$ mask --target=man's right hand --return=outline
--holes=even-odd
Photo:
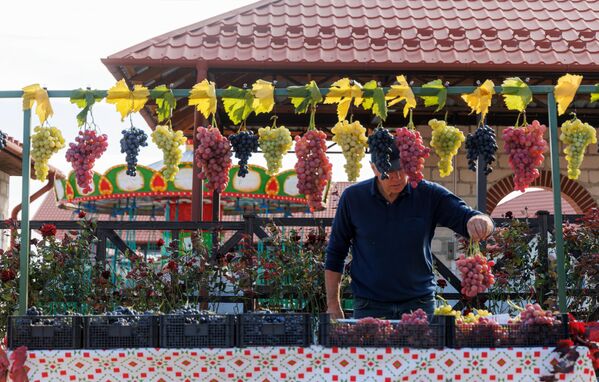
[[[327,313],[329,314],[331,319],[337,320],[340,319],[344,319],[344,315],[343,310],[342,310],[340,305],[335,305],[337,306],[330,307],[327,309]]]

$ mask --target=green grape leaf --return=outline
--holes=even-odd
[[[596,90],[596,92],[592,92],[590,96],[590,101],[591,103],[599,101],[599,83],[597,84],[595,84]]]
[[[314,106],[323,101],[323,97],[315,81],[311,81],[310,83],[304,86],[291,86],[287,88],[288,96],[295,108],[295,113],[306,113],[310,105]]]
[[[254,98],[250,89],[242,89],[234,86],[230,86],[223,91],[222,96],[223,103],[228,116],[234,124],[238,124],[247,119],[253,109],[253,102]]]
[[[364,100],[362,103],[362,107],[366,110],[372,110],[373,114],[377,116],[382,120],[385,120],[388,112],[386,103],[384,90],[379,86],[375,80],[371,80],[363,86],[363,94]]]
[[[71,93],[70,102],[74,104],[82,110],[76,115],[77,122],[79,127],[83,126],[86,122],[88,113],[96,102],[100,102],[104,97],[101,95],[100,91],[87,89],[85,90],[81,89],[77,89]]]
[[[157,112],[158,122],[161,122],[167,120],[172,116],[172,112],[176,106],[176,99],[171,89],[167,88],[166,85],[161,85],[154,88],[150,93],[152,98],[156,99],[157,108]]]
[[[504,99],[504,103],[509,110],[516,110],[522,112],[526,109],[527,105],[533,100],[532,92],[526,83],[517,77],[511,77],[504,80],[501,93]]]
[[[441,79],[436,79],[438,80],[431,81],[423,85],[422,84],[422,88],[428,88],[437,89],[437,94],[432,96],[420,96],[424,101],[425,107],[433,106],[438,105],[438,106],[435,112],[442,110],[445,106],[447,98],[447,89],[443,84]]]

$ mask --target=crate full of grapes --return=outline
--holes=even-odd
[[[195,309],[185,308],[174,311],[169,314],[160,317],[160,347],[165,348],[226,348],[235,346],[235,315],[230,315],[216,314],[211,312],[201,311]]]
[[[159,343],[159,326],[158,317],[151,313],[141,314],[135,312],[127,308],[120,308],[101,316],[86,316],[84,324],[84,348],[91,349],[136,348],[151,347],[158,347]]]
[[[82,348],[82,317],[77,315],[65,316],[44,316],[43,312],[34,308],[30,308],[25,316],[13,316],[8,318],[8,348],[13,349],[21,346],[25,346],[30,350],[76,349]]]
[[[238,315],[237,328],[237,343],[239,347],[258,346],[295,346],[306,347],[311,345],[312,333],[311,316],[307,313],[273,313],[256,312]]]
[[[446,317],[435,316],[430,323],[425,312],[420,309],[412,313],[403,315],[401,320],[388,320],[369,317],[360,319],[331,320],[328,314],[321,315],[319,325],[319,341],[322,346],[329,347],[402,347],[425,348],[443,348],[446,341],[447,328]]]

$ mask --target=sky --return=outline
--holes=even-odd
[[[156,36],[254,2],[253,0],[222,0],[218,1],[198,0],[114,0],[92,1],[41,0],[19,1],[3,1],[3,19],[0,23],[0,45],[3,50],[0,57],[0,90],[19,90],[28,85],[37,83],[50,90],[70,90],[80,88],[107,89],[117,83],[100,59]],[[109,146],[107,152],[96,163],[95,170],[101,173],[113,165],[125,163],[124,154],[120,153],[119,143],[121,130],[129,126],[128,120],[122,124],[114,106],[103,102],[94,106],[94,118],[102,133],[109,134]],[[49,123],[60,128],[66,141],[72,141],[78,130],[75,117],[79,110],[65,98],[52,98],[54,114]],[[0,99],[0,129],[13,137],[23,140],[21,99]],[[161,157],[161,153],[152,142],[141,151],[139,164],[151,164]],[[10,209],[21,202],[21,177],[12,177],[10,187]],[[70,171],[70,165],[65,159],[65,148],[50,159],[50,163],[66,174]],[[343,158],[339,155],[332,155],[334,181],[346,180],[343,168]],[[141,116],[133,115],[134,126],[143,128],[149,135],[150,130]],[[283,162],[284,168],[292,168],[295,161],[294,154],[287,154]],[[255,154],[250,162],[261,165],[265,164],[261,154]],[[30,187],[32,193],[44,184],[32,179]],[[372,175],[370,168],[362,168],[361,180]],[[32,128],[40,123],[34,113],[32,119]],[[32,213],[39,206],[39,202],[31,205]],[[226,87],[225,83],[216,87]]]

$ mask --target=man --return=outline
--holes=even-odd
[[[371,162],[375,178],[348,187],[340,198],[326,253],[325,276],[327,299],[327,312],[335,319],[343,318],[339,294],[341,278],[350,245],[352,249],[352,260],[350,270],[354,300],[354,318],[372,317],[399,319],[401,314],[421,308],[431,317],[434,310],[434,283],[433,264],[430,246],[437,224],[447,227],[461,235],[476,241],[484,240],[493,232],[494,224],[490,217],[468,207],[465,202],[440,185],[423,180],[415,189],[408,184],[407,174],[400,168],[399,151],[394,145],[391,157],[392,166],[388,179],[382,180],[376,166]]]

